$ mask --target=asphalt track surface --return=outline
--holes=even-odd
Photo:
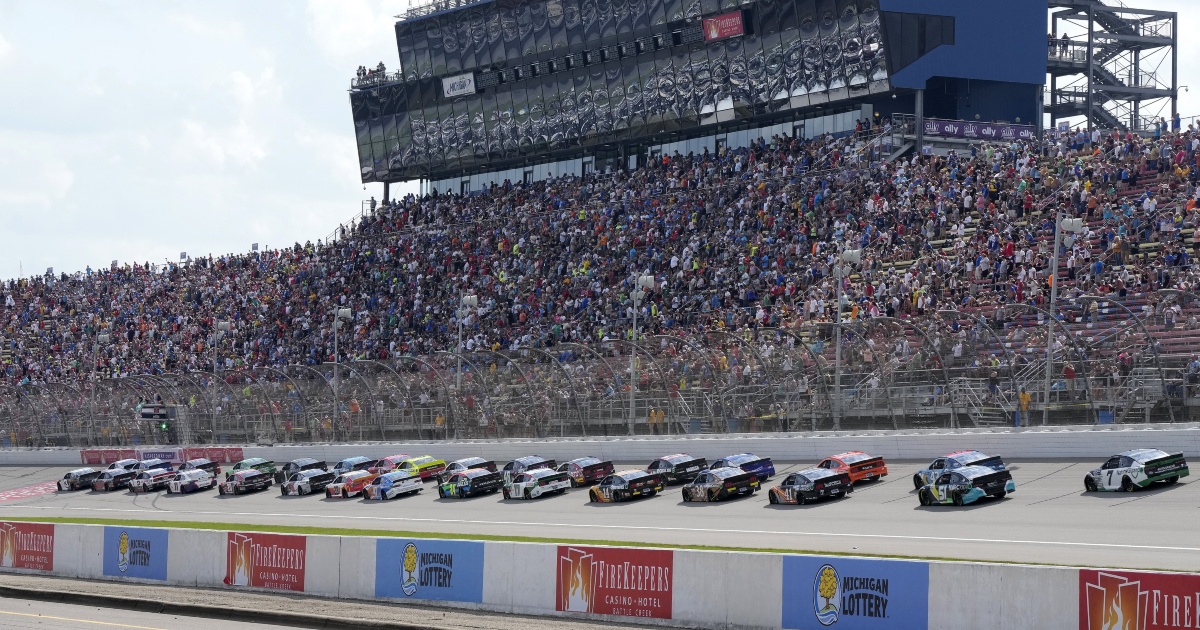
[[[0,600],[0,627],[10,630],[80,630],[84,629],[105,630],[280,630],[293,627],[244,622],[224,621],[175,615],[110,609],[79,605],[6,598]]]
[[[219,497],[215,490],[187,495],[79,492],[42,495],[0,504],[0,516],[173,520],[355,528],[661,544],[693,545],[1087,566],[1195,571],[1200,568],[1200,487],[1194,474],[1177,484],[1129,493],[1084,493],[1082,478],[1102,461],[1014,461],[1008,462],[1018,490],[1004,499],[986,499],[969,506],[920,507],[911,478],[926,462],[888,462],[890,475],[879,482],[860,484],[850,497],[802,506],[768,505],[766,487],[779,483],[784,473],[812,464],[776,462],[777,474],[754,496],[716,503],[684,503],[677,485],[657,497],[616,504],[589,504],[585,488],[531,501],[503,500],[499,493],[466,499],[439,499],[431,481],[420,494],[384,502],[314,496],[282,497],[276,487],[249,495]],[[21,468],[0,468],[0,493],[62,477],[67,467]]]

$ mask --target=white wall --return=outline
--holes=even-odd
[[[1078,569],[990,564],[932,563],[930,567],[929,629],[934,630],[957,630],[965,627],[974,630],[1003,630],[1017,628],[1024,630],[1053,630],[1079,627],[1079,573]]]

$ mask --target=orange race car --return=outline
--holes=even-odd
[[[327,498],[349,498],[356,495],[362,495],[364,488],[380,475],[363,470],[347,472],[338,476],[331,484],[326,487],[325,492]]]
[[[851,484],[867,480],[876,480],[888,475],[886,463],[882,457],[874,457],[859,451],[853,451],[840,454],[829,457],[820,462],[816,467],[845,473],[849,476]]]

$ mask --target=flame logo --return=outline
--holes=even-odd
[[[1087,623],[1088,630],[1148,630],[1147,615],[1149,592],[1140,590],[1140,581],[1131,581],[1125,577],[1101,572],[1097,576],[1097,584],[1086,583]]]
[[[250,579],[253,571],[252,552],[252,539],[242,534],[234,534],[229,542],[228,573],[226,580],[226,584],[234,586],[250,586]]]
[[[566,556],[560,556],[560,609],[564,611],[583,612],[592,613],[594,608],[595,582],[594,578],[595,564],[593,555],[582,550],[572,548],[568,548]]]
[[[15,554],[16,540],[15,527],[10,524],[4,524],[0,529],[0,566],[8,568],[15,568]]]

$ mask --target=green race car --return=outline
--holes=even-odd
[[[237,463],[226,474],[226,481],[232,480],[235,474],[241,471],[254,469],[269,475],[273,478],[277,470],[274,462],[263,458],[250,458]]]
[[[1092,470],[1084,479],[1085,490],[1089,492],[1102,491],[1134,491],[1160,481],[1173,485],[1182,477],[1188,476],[1189,470],[1182,453],[1169,454],[1158,449],[1138,449],[1128,451],[1112,456],[1098,469]]]
[[[487,493],[493,493],[503,487],[503,479],[500,473],[490,471],[484,468],[466,470],[452,474],[446,481],[439,483],[438,492],[440,498],[462,498]]]

